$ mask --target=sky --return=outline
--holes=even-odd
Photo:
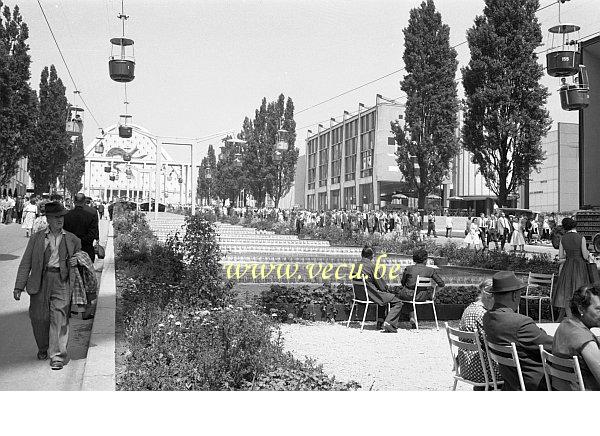
[[[146,128],[156,135],[200,138],[215,137],[201,142],[200,155],[204,155],[210,142],[217,147],[227,131],[239,131],[245,116],[252,118],[263,97],[273,101],[281,93],[292,98],[296,107],[297,145],[303,154],[307,131],[347,111],[356,112],[359,102],[372,107],[377,93],[394,99],[402,95],[399,82],[404,77],[402,71],[321,105],[316,104],[402,68],[403,30],[407,25],[410,9],[420,6],[419,0],[233,0],[125,0],[126,36],[135,40],[136,78],[127,88],[133,122]],[[122,35],[118,16],[121,0],[40,0],[76,83],[99,125],[105,127],[115,124],[124,109],[123,85],[111,80],[108,74],[109,38]],[[32,87],[38,89],[40,73],[44,66],[54,64],[66,86],[69,99],[74,101],[72,85],[36,0],[2,0],[12,8],[17,3],[30,30],[29,44],[32,61]],[[464,42],[466,31],[483,9],[484,0],[437,0],[436,5],[444,22],[450,26],[450,41],[452,45]],[[571,0],[562,7],[562,21],[580,24],[582,37],[600,30],[599,0]],[[558,79],[545,77],[543,82],[552,92],[547,105],[554,122],[578,122],[577,113],[561,111],[557,93]],[[554,4],[538,13],[545,41],[548,27],[558,22],[558,5]],[[86,146],[98,132],[95,122],[86,110],[84,139]],[[467,43],[457,47],[460,68],[468,63],[469,53]],[[539,0],[542,7],[556,2],[552,0]]]

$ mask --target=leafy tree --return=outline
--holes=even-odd
[[[535,51],[542,41],[541,28],[535,13],[539,6],[538,0],[486,0],[483,15],[476,17],[474,26],[467,31],[467,39],[471,53],[471,61],[462,71],[466,100],[466,108],[462,133],[464,147],[473,154],[472,161],[477,165],[488,186],[498,197],[499,206],[507,205],[508,196],[524,183],[533,169],[537,169],[545,157],[541,147],[541,138],[546,135],[551,123],[545,104],[548,96],[548,90],[539,83],[544,70],[537,60]]]
[[[284,108],[284,97],[281,93],[277,102],[270,105],[269,118],[269,139],[273,139],[277,140],[277,132],[279,120],[281,120],[281,129],[287,130],[287,136],[288,150],[283,152],[281,162],[273,160],[275,150],[273,145],[273,151],[270,155],[271,161],[271,165],[275,171],[270,172],[267,181],[267,192],[273,199],[277,209],[280,199],[289,192],[294,181],[295,174],[299,151],[295,146],[296,134],[295,130],[296,123],[293,117],[294,111],[294,105],[292,99],[288,97]]]
[[[55,67],[52,64],[49,70],[47,66],[42,70],[39,94],[39,117],[34,136],[29,152],[28,169],[33,181],[36,195],[48,191],[58,176],[62,174],[63,167],[71,155],[71,143],[65,128],[65,119],[68,103],[65,94],[65,87],[57,74]]]
[[[225,200],[229,199],[231,203],[235,202],[242,189],[246,186],[247,182],[243,166],[239,166],[235,164],[235,154],[239,152],[239,145],[233,144],[224,140],[225,144],[221,155],[219,159],[216,163],[216,167],[213,174],[214,194],[219,197],[224,204]],[[225,139],[231,139],[230,135]]]
[[[216,166],[216,158],[214,148],[212,144],[209,144],[207,155],[202,160],[199,170],[197,187],[197,194],[199,198],[209,200],[214,197],[213,193],[215,192],[213,179]],[[205,177],[210,173],[211,177],[209,178]]]
[[[26,41],[29,35],[28,26],[23,20],[17,5],[11,13],[9,6],[3,6],[3,2],[0,0],[0,150],[0,186],[7,184],[15,174],[18,167],[18,161],[27,155],[28,145],[31,141],[36,120],[37,96],[29,85],[31,60],[28,52],[29,48]]]
[[[264,206],[267,189],[268,168],[267,161],[270,151],[266,145],[267,103],[266,98],[263,98],[260,107],[255,110],[255,117],[253,121],[246,117],[243,123],[241,136],[246,142],[242,158],[243,166],[247,175],[248,183],[248,188],[253,197],[257,202],[258,206]]]
[[[81,181],[85,171],[85,166],[84,147],[82,137],[77,137],[73,145],[72,153],[64,168],[64,186],[73,198],[80,191],[83,185]]]
[[[428,0],[421,3],[420,7],[411,10],[408,25],[404,30],[405,40],[405,50],[403,56],[406,72],[401,88],[407,95],[404,128],[396,120],[391,126],[398,145],[396,154],[398,166],[412,192],[417,193],[419,208],[424,208],[426,196],[439,187],[449,171],[451,160],[457,153],[459,148],[455,135],[458,108],[457,89],[455,78],[457,67],[456,52],[449,44],[449,26],[443,24],[441,14],[436,11],[433,0]],[[414,158],[419,165],[421,171],[415,171]]]

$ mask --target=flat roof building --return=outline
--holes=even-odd
[[[402,118],[404,105],[393,100],[389,100],[377,94],[375,106],[369,108],[360,103],[358,113],[352,115],[345,111],[341,120],[331,119],[329,127],[318,126],[318,131],[306,138],[306,162],[304,168],[298,165],[298,170],[306,173],[304,188],[305,208],[313,210],[321,210],[347,208],[377,209],[386,203],[380,198],[390,198],[393,193],[400,189],[400,182],[404,179],[396,163],[396,146],[395,139],[391,131],[391,122]],[[298,182],[304,177],[297,177]]]

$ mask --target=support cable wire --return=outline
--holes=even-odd
[[[65,58],[56,38],[45,12],[41,4],[40,0],[36,0],[39,6],[46,22],[52,37],[58,50],[64,64],[68,74],[72,82],[76,92],[78,93],[81,100],[84,106],[88,111],[90,115],[99,128],[101,127],[94,115],[87,104],[83,98],[70,70]]]

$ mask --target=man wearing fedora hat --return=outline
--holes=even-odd
[[[71,299],[71,291],[69,285],[69,268],[77,265],[77,259],[72,255],[81,250],[81,241],[73,234],[63,229],[64,216],[68,211],[58,202],[48,202],[44,208],[49,228],[35,233],[29,240],[18,269],[14,290],[14,300],[19,300],[24,289],[30,296],[29,313],[34,335],[38,348],[37,359],[44,360],[50,357],[50,365],[52,369],[61,370],[67,357],[67,345],[69,333],[69,319]]]
[[[500,271],[493,276],[493,284],[489,292],[494,294],[494,305],[492,309],[484,314],[482,321],[487,340],[492,343],[506,346],[513,342],[515,343],[521,367],[526,390],[546,390],[545,379],[539,349],[539,344],[551,352],[553,337],[537,326],[534,320],[527,316],[517,313],[522,290],[526,285],[511,271]],[[500,372],[504,381],[503,390],[520,390],[520,385],[516,369],[500,364]]]

